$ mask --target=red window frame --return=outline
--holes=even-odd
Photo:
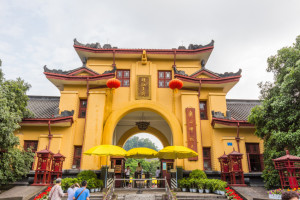
[[[73,161],[73,165],[77,166],[76,167],[76,169],[79,169],[80,168],[81,158],[82,150],[82,146],[74,146],[74,150]],[[79,159],[79,163],[77,162]]]
[[[211,148],[209,147],[204,147],[203,150],[203,162],[204,170],[212,170],[211,165]],[[205,163],[209,164],[208,165],[208,166],[209,167],[205,168]]]
[[[172,71],[168,70],[158,70],[158,88],[169,88],[169,83],[172,79]],[[165,75],[168,73],[170,73],[170,76],[168,77]],[[163,77],[160,76],[161,72],[163,75]],[[164,83],[162,84],[164,85],[160,85],[160,82]]]
[[[81,99],[80,102],[79,109],[79,113],[78,117],[81,118],[85,118],[86,117],[87,105],[87,100],[85,99]]]
[[[245,143],[246,147],[246,152],[248,163],[248,167],[250,172],[259,172],[263,171],[264,167],[263,158],[263,154],[260,154],[259,143]]]
[[[120,79],[121,84],[120,87],[130,87],[130,70],[119,69],[121,70],[117,70],[116,75],[116,77],[119,81]]]
[[[38,141],[36,140],[24,140],[24,145],[23,147],[25,151],[28,151],[28,148],[31,148],[31,151],[34,153],[36,153],[38,146]],[[34,164],[36,156],[34,156],[34,162],[33,160],[31,169],[34,170]]]
[[[28,148],[31,148],[31,150],[34,154],[37,150],[38,145],[38,141],[36,140],[24,140],[24,145],[23,147],[25,151],[28,151]]]
[[[200,118],[203,120],[207,120],[208,119],[207,112],[207,102],[205,101],[200,101],[199,104],[200,114]],[[201,109],[201,104],[204,104],[204,107],[202,108]],[[203,113],[203,118],[202,116]]]

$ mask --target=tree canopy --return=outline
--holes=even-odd
[[[278,172],[274,169],[274,165],[272,159],[285,155],[285,150],[289,150],[290,154],[300,156],[300,75],[300,36],[298,36],[295,43],[292,46],[283,48],[278,50],[277,54],[268,58],[268,64],[267,71],[274,73],[274,82],[258,83],[261,90],[261,96],[262,104],[253,109],[249,117],[249,122],[255,124],[256,128],[255,134],[264,140],[264,158],[265,168],[263,172],[263,177],[265,181],[265,186],[268,188],[280,186],[280,182]]]
[[[15,136],[14,133],[20,127],[19,123],[21,122],[23,118],[31,116],[30,112],[26,109],[28,98],[26,92],[30,87],[30,85],[26,83],[21,79],[19,78],[16,80],[6,80],[1,69],[1,64],[0,67],[0,132],[0,185],[8,183],[13,182],[24,176],[28,173],[31,166],[33,159],[33,155],[30,151],[26,152],[18,146],[19,142],[18,137]]]
[[[129,166],[131,170],[131,174],[132,176],[136,169],[136,166],[137,168],[139,161],[144,171],[145,172],[149,172],[153,174],[155,177],[155,172],[158,166],[159,168],[160,166],[160,161],[157,159],[148,160],[148,161],[144,159],[140,159],[128,158],[126,161],[126,167]],[[148,138],[140,138],[137,136],[135,136],[128,139],[123,148],[127,151],[133,148],[140,147],[145,147],[158,151],[158,147]]]
[[[158,147],[148,138],[139,138],[138,136],[134,136],[134,137],[129,138],[125,144],[123,148],[127,151],[133,148],[140,147],[145,147],[158,151]]]

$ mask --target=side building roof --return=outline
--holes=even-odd
[[[56,96],[31,96],[30,94],[27,108],[34,114],[34,118],[54,118],[54,117],[57,113],[59,106],[60,97]],[[258,100],[233,99],[228,99],[226,100],[227,106],[227,111],[228,109],[231,113],[231,117],[236,120],[242,120],[246,121],[250,113],[252,108],[258,105],[260,105],[260,101]]]
[[[227,99],[226,101],[227,105],[227,109],[229,112],[230,110],[231,116],[233,119],[238,120],[247,121],[248,116],[250,115],[251,109],[255,107],[256,106],[261,104],[259,100],[255,100],[237,99]]]
[[[55,113],[59,106],[60,97],[56,96],[29,96],[28,95],[29,99],[27,107],[34,115],[34,118],[54,118]]]

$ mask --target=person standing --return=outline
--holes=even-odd
[[[90,194],[89,189],[85,188],[87,187],[87,181],[82,181],[81,186],[81,188],[77,189],[74,195],[73,200],[89,200]]]
[[[52,188],[49,194],[49,199],[54,200],[61,200],[61,199],[64,195],[63,191],[61,187],[61,183],[62,179],[61,178],[57,178],[59,179],[56,179],[56,183]]]
[[[77,189],[79,189],[79,187],[80,187],[78,183],[76,183],[69,187],[67,191],[68,195],[68,199],[66,200],[73,200],[73,198]]]
[[[131,170],[129,166],[127,166],[127,168],[125,170],[125,179],[129,179],[130,177]],[[129,184],[129,180],[126,180],[126,186],[130,185]]]
[[[161,172],[159,167],[157,167],[157,169],[155,173],[156,177],[156,179],[159,179],[160,178],[160,174]],[[160,184],[160,181],[157,180],[157,188]]]

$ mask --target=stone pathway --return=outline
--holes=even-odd
[[[129,194],[125,195],[125,198],[123,199],[128,200],[155,200],[155,194],[151,194],[147,193],[149,194]]]
[[[16,186],[11,189],[0,194],[0,200],[5,200],[11,199],[16,200],[18,199],[27,200],[31,198],[37,194],[41,192],[47,188],[47,186]]]
[[[263,187],[232,187],[234,190],[243,196],[248,200],[252,200],[259,199],[263,200],[264,199],[268,199],[268,197],[267,190]]]

